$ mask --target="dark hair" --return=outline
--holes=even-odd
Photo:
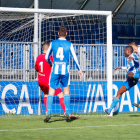
[[[135,41],[134,41],[130,42],[129,45],[139,46],[138,45]]]
[[[126,46],[125,48],[131,51],[132,54],[133,52],[133,47],[131,46]]]
[[[66,36],[67,29],[65,25],[60,26],[62,27],[59,27],[58,33],[59,31],[59,36]]]

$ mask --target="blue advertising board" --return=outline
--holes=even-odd
[[[39,90],[38,83],[36,82],[0,82],[0,115],[3,115],[7,113],[20,114],[32,114],[37,115],[38,113],[39,94]],[[107,88],[106,90],[107,83],[105,82],[93,81],[95,82],[71,82],[70,91],[70,113],[80,113],[97,112],[102,113],[107,106]],[[117,105],[114,109],[114,112],[133,112],[140,111],[140,109],[135,107],[131,104],[135,103],[133,102],[138,103],[140,99],[140,86],[139,84],[134,87],[130,89],[130,91],[125,92],[122,96],[119,103]],[[63,111],[59,103],[59,99],[56,95],[54,98],[52,109],[52,113],[63,113]],[[112,86],[113,95],[114,97],[117,93],[118,89],[122,86],[123,82],[119,81],[120,82],[113,82],[113,88]],[[41,114],[45,114],[45,109],[43,100],[44,96],[42,92],[41,107]]]

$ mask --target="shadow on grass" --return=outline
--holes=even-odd
[[[48,122],[46,123],[51,123],[59,121],[67,121],[63,118],[58,118],[60,119],[53,119],[52,121],[52,119]],[[71,117],[71,120],[67,123],[69,123],[75,120],[79,119],[79,117]]]
[[[114,112],[116,113],[113,113],[113,117],[114,116],[118,115],[118,112]]]
[[[131,117],[140,117],[140,115],[128,115]]]

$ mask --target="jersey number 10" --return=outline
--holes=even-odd
[[[64,57],[63,52],[63,47],[59,47],[57,51],[56,58],[60,58],[60,60],[63,60]]]

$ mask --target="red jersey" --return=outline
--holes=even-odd
[[[51,67],[48,63],[45,58],[46,53],[43,53],[39,55],[36,60],[35,66],[35,70],[38,71],[38,81],[39,81],[42,80],[40,81],[44,80],[48,83],[49,83],[49,79],[51,71]],[[50,57],[50,60],[53,61],[53,57]]]

